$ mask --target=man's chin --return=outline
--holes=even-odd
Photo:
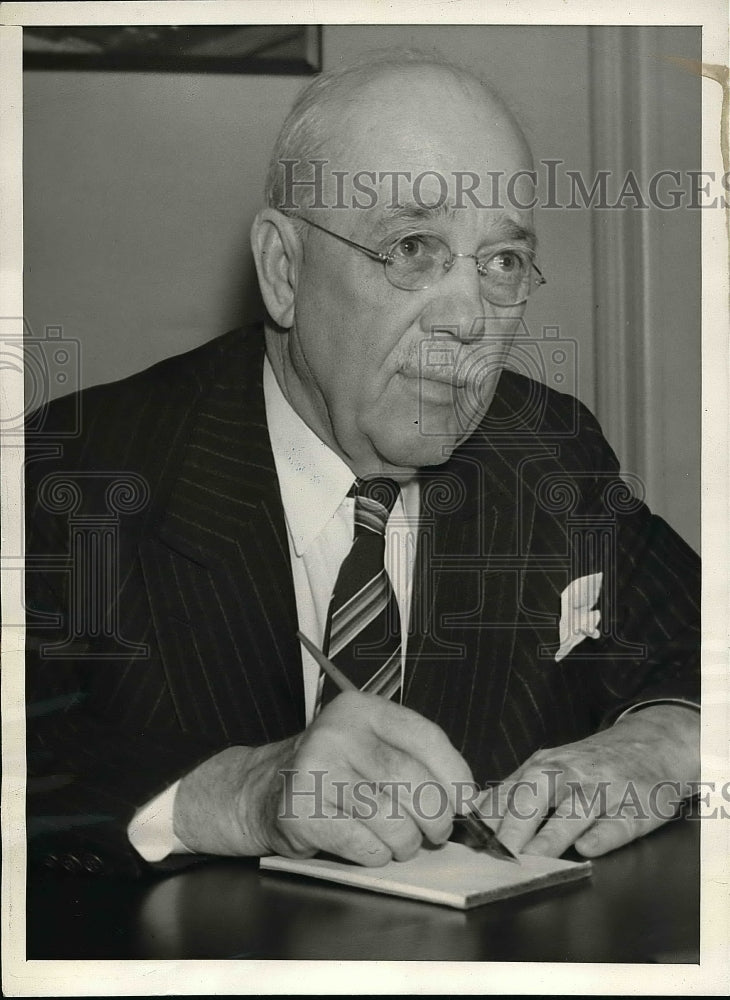
[[[468,436],[468,432],[448,434],[447,433],[427,435],[422,435],[415,432],[406,438],[392,439],[384,443],[380,453],[385,462],[394,469],[413,470],[425,467],[444,464],[459,444]]]

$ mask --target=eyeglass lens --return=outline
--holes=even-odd
[[[425,233],[413,233],[402,238],[389,250],[385,270],[389,281],[397,287],[407,290],[423,289],[438,281],[450,270],[457,256],[472,256],[453,254],[447,244],[436,235]],[[480,274],[485,295],[494,303],[507,305],[521,303],[529,294],[531,282],[532,260],[527,252],[510,248],[476,258],[475,263]]]

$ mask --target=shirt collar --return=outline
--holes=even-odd
[[[264,362],[263,384],[266,414],[269,433],[287,525],[297,557],[301,556],[338,510],[354,481],[354,474],[344,461],[329,448],[306,424],[287,401],[278,383],[267,356]]]

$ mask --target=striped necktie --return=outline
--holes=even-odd
[[[325,653],[360,690],[390,698],[397,694],[401,685],[401,624],[397,601],[384,564],[386,523],[401,489],[395,481],[384,478],[375,478],[365,481],[357,479],[349,495],[355,495],[353,546],[340,567],[329,608],[323,646]],[[339,691],[329,677],[324,677],[321,694],[320,707],[333,699]]]

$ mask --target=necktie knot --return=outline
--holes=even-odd
[[[400,491],[400,485],[395,481],[385,477],[376,477],[366,480],[356,479],[353,489],[355,500],[355,536],[367,531],[384,536],[387,522]]]

